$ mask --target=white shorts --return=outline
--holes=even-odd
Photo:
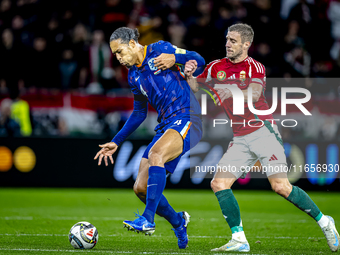
[[[259,160],[262,166],[262,171],[266,173],[269,176],[278,173],[287,172],[287,163],[281,136],[279,133],[276,125],[272,126],[264,126],[257,130],[247,135],[234,137],[230,143],[226,152],[223,156],[218,165],[218,169],[223,172],[227,171],[232,173],[238,179],[244,172],[248,172],[255,163]]]

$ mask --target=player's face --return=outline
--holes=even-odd
[[[235,59],[236,59],[241,56],[244,51],[245,47],[244,43],[242,43],[241,36],[238,32],[232,31],[233,32],[228,32],[228,33],[226,37],[226,54],[228,58],[232,60]]]
[[[137,59],[137,55],[135,51],[136,49],[136,43],[132,40],[128,43],[130,44],[123,43],[122,44],[120,39],[109,42],[110,43],[110,47],[112,51],[112,52],[116,57],[120,64],[125,66],[129,68],[134,65],[135,65]]]

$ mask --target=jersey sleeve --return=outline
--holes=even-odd
[[[136,77],[135,77],[129,73],[128,78],[128,83],[130,87],[131,91],[132,92],[134,96],[134,100],[141,101],[147,101],[147,99],[141,92],[138,87],[138,85],[135,81]],[[138,76],[137,79],[138,81]]]
[[[112,140],[112,142],[116,143],[118,146],[131,134],[138,128],[145,119],[147,115],[147,110],[148,108],[147,101],[140,101],[135,99],[134,102],[134,108],[132,113],[122,128],[116,135]]]
[[[208,75],[208,71],[209,67],[207,66],[200,75],[199,75],[195,78],[202,80],[202,81],[206,79]]]
[[[202,72],[203,66],[205,65],[205,61],[203,57],[199,54],[196,52],[183,49],[177,47],[168,42],[160,41],[156,43],[154,49],[160,53],[158,54],[165,53],[170,54],[174,54],[176,59],[176,64],[183,65],[185,65],[186,62],[190,60],[196,60],[197,64],[197,70],[195,71],[196,75],[197,75]]]
[[[264,88],[265,84],[266,77],[265,72],[265,66],[260,63],[256,61],[252,60],[249,64],[250,64],[249,69],[250,69],[249,72],[251,75],[249,84],[254,83],[256,83],[262,85]]]
[[[129,85],[133,94],[134,94],[134,108],[132,113],[121,130],[120,130],[112,140],[112,142],[115,142],[118,146],[131,134],[136,130],[145,119],[147,115],[148,103],[147,99],[140,91],[134,81],[135,78],[129,73],[128,79]]]
[[[207,65],[202,73],[196,77],[198,82],[203,83],[210,82],[213,78],[212,74],[213,70],[213,68],[214,64],[218,62],[220,60],[216,60],[212,62],[211,62]]]
[[[134,81],[135,78],[131,75],[131,77],[129,73],[128,79],[128,83],[130,87],[131,91],[134,95],[135,96],[142,95],[142,94],[138,88],[137,87],[137,86]]]

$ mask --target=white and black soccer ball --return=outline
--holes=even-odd
[[[97,230],[95,226],[88,222],[79,222],[72,226],[70,230],[69,235],[69,240],[72,246],[77,249],[91,249],[97,244],[99,235]]]

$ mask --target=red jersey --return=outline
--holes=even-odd
[[[259,62],[248,56],[246,59],[238,63],[233,63],[227,58],[216,60],[208,64],[204,71],[197,78],[199,83],[200,82],[208,83],[212,88],[216,84],[236,84],[240,90],[244,90],[248,88],[251,83],[256,83],[263,86],[263,92],[257,102],[253,104],[255,109],[260,110],[268,110],[269,108],[264,95],[266,84],[265,67]],[[262,121],[253,121],[257,119],[263,120],[269,120],[275,124],[275,122],[272,115],[256,115],[250,112],[247,101],[244,104],[244,115],[233,115],[233,98],[231,97],[223,101],[223,105],[232,124],[234,136],[242,136],[253,132],[263,126]],[[250,126],[247,122],[250,121]],[[238,123],[240,124],[233,124]]]

